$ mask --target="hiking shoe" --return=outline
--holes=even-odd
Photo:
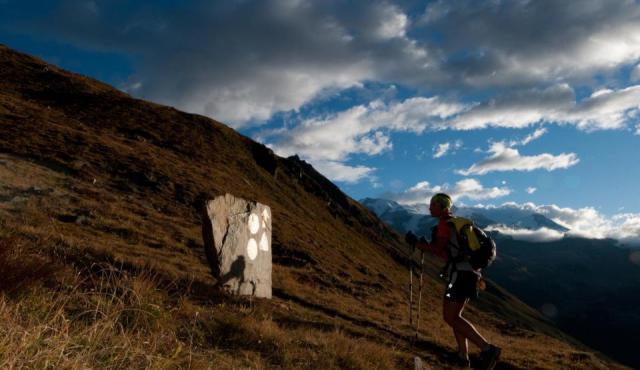
[[[486,350],[481,352],[480,357],[480,369],[485,370],[492,370],[494,367],[499,357],[501,352],[501,348],[493,345],[489,345],[491,346]]]

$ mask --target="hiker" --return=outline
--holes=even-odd
[[[481,269],[474,269],[469,261],[464,259],[458,247],[456,231],[449,221],[453,216],[451,209],[453,205],[451,197],[443,193],[438,193],[431,198],[429,208],[431,216],[439,218],[439,222],[433,231],[431,243],[427,243],[424,239],[419,241],[411,232],[407,233],[406,239],[409,244],[414,245],[421,250],[430,252],[448,261],[442,273],[447,281],[447,285],[443,299],[443,317],[446,323],[452,328],[458,347],[458,353],[451,360],[460,366],[470,367],[467,338],[481,350],[480,356],[482,369],[492,369],[500,355],[501,349],[487,341],[468,320],[461,316],[466,304],[469,300],[478,296],[478,284],[481,278]]]

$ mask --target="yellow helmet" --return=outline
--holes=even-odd
[[[434,203],[439,204],[442,209],[451,209],[453,205],[453,202],[450,196],[444,193],[438,193],[431,197],[431,202],[436,202]]]

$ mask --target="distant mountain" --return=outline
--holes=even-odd
[[[454,212],[460,216],[472,218],[479,224],[485,223],[490,224],[498,224],[513,228],[535,230],[543,227],[564,233],[570,230],[560,225],[541,214],[521,209],[512,205],[506,204],[501,206],[484,208],[476,207],[457,207]],[[474,219],[478,216],[478,220]]]
[[[500,225],[512,228],[535,230],[543,227],[564,233],[570,230],[541,214],[525,210],[509,205],[504,205],[499,207],[486,208],[474,207],[455,207],[454,211],[456,215],[472,219],[479,226],[485,228],[490,225]],[[410,230],[419,234],[426,234],[437,221],[427,214],[426,206],[405,206],[391,200],[372,198],[366,198],[359,201],[365,206],[375,213],[384,221],[401,233],[405,233]]]
[[[376,214],[379,216],[388,212],[401,211],[408,211],[405,207],[392,200],[380,199],[366,198],[364,202],[362,200],[361,203],[365,205]]]

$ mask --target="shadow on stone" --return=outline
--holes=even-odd
[[[245,281],[244,271],[246,267],[245,256],[238,256],[236,260],[232,263],[228,272],[222,276],[216,285],[220,287],[224,286],[228,282],[232,279],[238,279],[238,284],[237,293],[240,294],[240,288]]]

